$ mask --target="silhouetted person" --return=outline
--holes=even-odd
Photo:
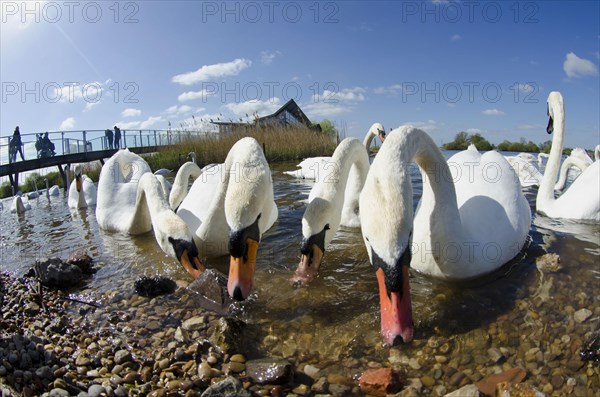
[[[105,131],[105,135],[107,139],[108,143],[108,147],[109,149],[113,149],[113,131],[109,129],[106,129]]]
[[[42,148],[47,150],[50,154],[52,156],[56,155],[55,154],[55,145],[50,141],[48,132],[46,132],[42,140]]]
[[[114,147],[117,149],[121,148],[120,147],[121,134],[121,130],[116,126],[114,126]]]
[[[9,162],[16,162],[16,153],[19,152],[21,157],[22,161],[24,161],[24,156],[22,148],[22,143],[20,133],[19,126],[17,126],[14,131],[13,136],[10,142],[9,147]]]
[[[35,146],[37,154],[37,157],[40,158],[41,156],[41,152],[43,148],[42,134],[36,134],[36,141]]]

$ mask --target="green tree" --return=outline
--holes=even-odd
[[[484,151],[488,151],[493,149],[493,145],[478,133],[474,133],[476,134],[471,135],[469,139],[470,143],[474,144],[478,150]]]
[[[539,145],[539,152],[542,152],[548,154],[550,151],[552,145],[552,141],[550,140],[548,140],[540,144]]]
[[[452,142],[446,143],[442,145],[443,149],[448,150],[466,150],[469,144],[469,137],[467,132],[462,131],[457,134],[456,134],[455,138]]]
[[[336,137],[338,132],[336,128],[331,121],[327,119],[323,119],[322,121],[318,123],[320,125],[322,132],[323,133],[332,137]]]

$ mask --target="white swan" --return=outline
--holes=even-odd
[[[10,213],[14,213],[21,214],[29,210],[31,210],[31,206],[28,200],[24,201],[21,196],[17,195],[13,198],[10,209]]]
[[[74,166],[74,174],[75,178],[70,185],[68,195],[68,204],[69,208],[85,208],[96,205],[97,197],[97,189],[92,180],[84,174],[82,172],[82,167],[79,163]]]
[[[536,157],[529,153],[520,153],[515,156],[505,156],[506,159],[515,171],[523,188],[540,184],[543,176],[536,164]]]
[[[49,199],[51,195],[52,196],[59,196],[60,194],[60,188],[58,185],[54,185],[51,187],[49,187],[49,183],[47,178],[44,179],[46,190],[46,195]]]
[[[372,164],[360,197],[361,227],[370,260],[376,271],[380,292],[382,335],[386,343],[392,344],[401,339],[406,342],[412,339],[413,331],[409,281],[409,265],[419,272],[445,279],[467,279],[494,271],[517,255],[526,242],[531,221],[531,212],[514,172],[503,156],[493,150],[482,155],[472,150],[466,150],[458,153],[446,161],[434,141],[423,131],[411,126],[403,126],[389,134]],[[423,193],[415,215],[413,216],[412,184],[408,165],[414,161],[419,165],[423,179]]]
[[[576,179],[588,166],[594,163],[585,150],[581,148],[574,148],[571,153],[563,162],[560,169],[559,178],[554,187],[554,190],[563,190],[569,179],[571,182]],[[573,171],[570,178],[569,177],[569,171]]]
[[[540,168],[543,164],[544,160],[544,158],[546,159],[550,156],[546,153],[540,152],[537,157],[538,165]]]
[[[32,180],[33,185],[35,190],[31,192],[26,193],[25,196],[26,196],[28,200],[34,199],[39,197],[39,193],[35,177],[33,177]]]
[[[161,168],[154,172],[154,175],[160,175],[165,176],[170,175],[173,171],[169,169]]]
[[[186,223],[191,231],[202,255],[207,256],[230,255],[230,264],[228,284],[228,293],[237,300],[246,299],[251,292],[258,248],[262,234],[272,226],[278,217],[278,211],[274,201],[273,188],[270,170],[261,146],[254,138],[246,137],[235,143],[229,152],[224,164],[206,166],[202,171],[197,165],[191,162],[185,163],[177,172],[169,200],[171,205]],[[189,177],[196,178],[188,194]]]
[[[204,271],[204,266],[198,257],[198,252],[196,246],[187,226],[170,208],[162,187],[156,176],[151,173],[148,165],[142,158],[125,148],[116,152],[102,167],[98,185],[98,192],[96,210],[96,216],[99,226],[105,230],[133,234],[142,234],[153,230],[156,240],[163,251],[180,262],[191,275],[196,278]]]
[[[329,161],[328,177],[316,183],[309,194],[308,203],[302,219],[302,229],[301,260],[292,278],[292,282],[301,283],[309,282],[316,277],[323,256],[326,248],[332,240],[340,225],[351,227],[360,227],[358,199],[369,169],[369,158],[363,143],[354,138],[346,138],[337,147]]]
[[[320,157],[311,157],[305,159],[297,165],[298,169],[291,171],[284,171],[284,173],[293,177],[303,179],[309,179],[317,181],[327,177],[331,170],[328,168],[331,161],[331,156],[322,156]],[[374,123],[367,132],[363,140],[364,146],[369,150],[372,141],[375,136],[378,136],[383,142],[385,139],[385,130],[381,123]]]
[[[548,109],[549,121],[547,129],[548,134],[554,132],[551,149],[542,182],[539,188],[536,200],[536,211],[549,217],[600,221],[600,161],[595,161],[582,173],[560,197],[554,198],[554,187],[560,163],[565,130],[565,115],[563,97],[559,92],[551,92],[548,97]]]
[[[155,170],[154,174],[161,185],[163,192],[164,196],[168,198],[170,194],[172,188],[172,184],[168,181],[164,175],[166,175],[160,170],[164,169],[160,169],[156,171]]]

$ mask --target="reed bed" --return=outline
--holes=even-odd
[[[153,155],[145,158],[153,170],[164,168],[176,170],[185,162],[189,161],[188,154],[192,152],[196,155],[198,165],[202,166],[211,163],[222,163],[233,145],[242,138],[249,136],[255,138],[263,147],[267,161],[272,162],[301,159],[316,156],[331,155],[336,148],[336,139],[330,135],[301,128],[289,127],[285,128],[263,127],[225,134],[215,134],[200,138],[185,138],[181,144],[168,147]]]

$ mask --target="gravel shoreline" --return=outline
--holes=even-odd
[[[174,395],[199,396],[212,384],[231,375],[240,380],[234,387],[247,389],[261,395],[265,386],[254,386],[246,377],[238,375],[245,370],[245,357],[240,354],[228,354],[215,346],[229,342],[223,340],[210,342],[211,338],[222,337],[223,322],[215,315],[201,309],[196,313],[139,313],[141,318],[139,331],[133,330],[132,313],[126,306],[143,312],[153,299],[169,299],[162,297],[148,299],[134,294],[127,298],[114,293],[102,308],[96,303],[72,298],[63,292],[43,287],[32,277],[14,278],[6,274],[0,274],[0,385],[2,395],[95,396],[105,395],[112,396],[144,395],[157,396]],[[182,314],[183,322],[176,320]],[[270,389],[283,387],[274,385]]]
[[[469,335],[469,345],[463,346],[472,354],[454,357],[458,349],[453,339],[437,336],[412,342],[419,349],[415,357],[407,357],[399,347],[384,349],[387,359],[377,362],[347,357],[336,364],[341,370],[337,373],[321,371],[318,364],[295,354],[283,355],[299,362],[268,358],[266,374],[276,367],[280,374],[260,382],[254,370],[244,353],[252,350],[252,346],[244,345],[244,322],[201,308],[191,300],[196,299],[187,288],[179,288],[175,293],[151,298],[139,296],[131,288],[106,293],[96,301],[40,286],[35,277],[16,278],[0,273],[0,391],[3,396],[153,396],[347,396],[364,395],[358,383],[360,374],[369,369],[393,368],[402,378],[403,387],[396,397],[442,395],[483,380],[486,375],[519,369],[527,382],[546,395],[600,396],[600,369],[598,364],[581,362],[578,352],[583,341],[573,333],[575,325],[600,314],[600,308],[574,310],[562,338],[556,339],[544,353],[531,341],[518,341],[504,333],[517,325],[518,317],[502,316],[486,330],[474,330]],[[493,340],[504,340],[505,347],[481,349]],[[578,314],[583,312],[587,317],[578,320]],[[477,370],[468,369],[477,363]],[[348,377],[348,368],[354,375]]]

